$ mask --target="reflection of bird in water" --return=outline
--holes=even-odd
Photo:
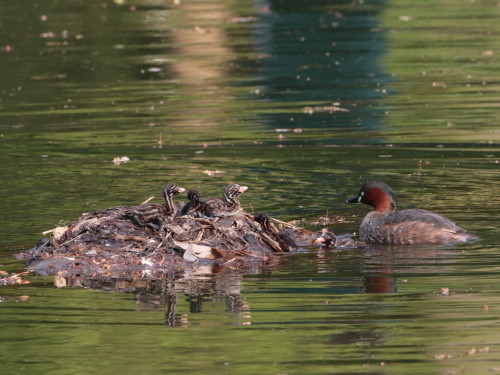
[[[369,181],[362,186],[357,196],[349,199],[347,203],[355,203],[360,202],[372,206],[373,210],[366,215],[360,226],[360,239],[368,243],[386,243],[406,245],[411,244],[415,245],[430,244],[454,244],[480,240],[476,236],[469,233],[449,219],[433,212],[420,209],[408,209],[397,211],[395,197],[388,185],[379,181]]]
[[[176,318],[177,302],[177,294],[175,293],[169,293],[165,296],[165,300],[167,307],[165,314],[165,324],[172,327],[175,326],[180,325]]]
[[[327,338],[326,343],[330,345],[365,345],[368,343],[372,345],[379,345],[383,344],[384,336],[380,332],[376,331],[346,331],[341,333],[332,334]]]
[[[229,294],[225,295],[225,302],[226,310],[229,312],[234,313],[238,313],[242,312],[242,308],[244,305],[243,299],[241,294]]]
[[[203,295],[201,294],[195,294],[193,295],[189,295],[188,299],[189,303],[189,309],[190,313],[198,313],[202,312],[203,300]]]
[[[275,251],[283,251],[288,252],[297,249],[297,245],[290,235],[283,231],[278,230],[270,221],[270,219],[268,215],[264,213],[258,213],[253,216],[255,221],[259,223],[262,227],[263,233],[260,233],[267,235],[271,241],[268,241]]]

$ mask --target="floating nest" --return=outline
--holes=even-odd
[[[183,216],[170,219],[159,229],[139,225],[130,219],[131,215],[139,206],[132,207],[119,207],[88,213],[68,225],[56,228],[43,234],[53,234],[50,238],[43,239],[34,247],[18,255],[18,259],[27,261],[29,270],[42,275],[55,275],[65,278],[80,280],[142,278],[157,279],[194,272],[198,270],[208,273],[221,272],[225,270],[254,273],[263,267],[279,260],[275,255],[309,246],[316,240],[313,233],[291,225],[271,219],[266,214],[250,215],[241,210],[237,215],[215,218]],[[176,209],[183,208],[181,203]]]

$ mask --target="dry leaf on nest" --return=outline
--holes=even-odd
[[[200,258],[210,259],[214,259],[216,258],[213,253],[211,246],[201,245],[193,243],[183,242],[174,241],[175,245],[176,245],[185,250],[183,257],[186,261],[190,262],[194,262]]]
[[[61,239],[63,235],[67,232],[68,228],[68,226],[61,226],[63,227],[58,227],[54,228],[52,232],[53,234],[54,239],[57,240]]]

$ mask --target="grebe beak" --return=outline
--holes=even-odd
[[[357,196],[346,200],[347,203],[357,203],[361,201],[362,196],[360,195]]]

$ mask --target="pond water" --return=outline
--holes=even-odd
[[[325,225],[337,233],[355,232],[368,207],[344,204],[366,179],[381,179],[393,187],[401,207],[422,207],[446,215],[483,239],[474,245],[409,247],[385,246],[331,250],[312,248],[282,256],[276,265],[252,274],[194,272],[181,279],[121,280],[92,288],[62,287],[59,278],[27,275],[28,284],[0,288],[0,361],[2,374],[148,374],[152,373],[255,374],[472,374],[500,372],[499,202],[500,80],[498,2],[441,0],[278,1],[42,0],[35,2],[3,2],[0,17],[0,271],[22,272],[25,266],[11,255],[36,244],[44,231],[98,208],[137,204],[160,191],[166,181],[201,190],[203,196],[218,195],[227,182],[239,182],[250,187],[240,201],[248,212],[265,212],[282,220],[294,220],[317,232]],[[112,159],[128,156],[131,162],[114,165]]]

